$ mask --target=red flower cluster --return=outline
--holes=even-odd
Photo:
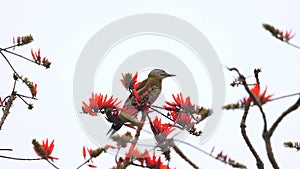
[[[83,156],[85,160],[86,158],[86,151],[90,152],[88,153],[91,154],[93,150],[85,147],[84,145],[83,147]],[[91,168],[97,168],[97,166],[92,164],[89,164],[87,165]]]
[[[140,82],[137,83],[137,78],[138,74],[136,71],[136,73],[132,78],[132,74],[130,73],[122,74],[122,77],[121,82],[124,87],[128,90],[132,90],[136,88],[140,85]]]
[[[226,164],[230,165],[234,168],[246,169],[247,168],[244,164],[237,162],[231,158],[227,155],[223,154],[223,151],[222,151],[218,153],[215,158],[225,163]],[[212,154],[214,150],[214,146],[211,152],[211,154]]]
[[[173,126],[169,123],[167,124],[162,124],[161,121],[162,120],[157,118],[159,117],[155,117],[155,118],[151,126],[152,132],[153,132],[155,136],[160,135],[164,136],[166,138],[171,132],[175,130],[176,129],[171,127]]]
[[[40,52],[40,48],[37,53],[36,51],[34,54],[33,49],[31,49],[31,54],[34,60],[34,62],[40,65],[41,63],[44,67],[49,68],[50,68],[51,62],[45,57],[41,60]]]
[[[164,152],[168,151],[171,145],[170,146],[170,142],[167,138],[170,133],[175,130],[170,123],[161,124],[161,119],[158,119],[156,116],[155,119],[151,124],[151,128],[153,133],[155,137],[154,137],[156,141],[158,146],[161,150],[163,152]]]
[[[252,89],[251,90],[251,91],[259,101],[260,101],[261,105],[265,104],[266,102],[270,100],[270,99],[273,95],[274,94],[268,95],[266,97],[267,86],[262,94],[261,92],[260,94],[260,86],[257,82]],[[250,103],[253,101],[251,97],[250,96],[246,99],[245,97],[244,102],[251,104]]]
[[[143,163],[143,159],[140,151],[136,148],[133,148],[136,146],[131,146],[129,150],[125,155],[125,161],[131,161],[132,159],[136,159],[142,163]]]
[[[164,106],[165,110],[171,111],[175,111],[177,112],[182,111],[186,111],[187,113],[191,113],[191,115],[194,111],[195,113],[196,107],[195,105],[191,103],[190,98],[191,97],[188,97],[184,100],[182,93],[179,94],[178,93],[176,98],[174,94],[172,96],[175,102],[170,102],[166,101],[167,106]]]
[[[186,97],[184,100],[182,93],[181,93],[176,96],[173,93],[172,97],[173,95],[174,102],[170,102],[166,101],[167,106],[166,104],[164,107],[165,110],[171,111],[171,113],[170,113],[173,119],[175,124],[178,124],[183,127],[189,129],[193,124],[192,115],[197,113],[197,109],[196,105],[191,103],[190,98],[191,97]]]
[[[106,147],[101,147],[94,150],[87,148],[84,146],[83,147],[83,155],[84,159],[86,159],[86,155],[87,155],[86,151],[88,151],[90,157],[84,164],[88,163],[87,165],[92,168],[97,168],[97,166],[93,164],[92,158],[95,158],[99,156],[102,152],[106,152],[107,149],[112,148],[114,149],[115,147],[108,145],[104,146]]]
[[[17,45],[19,46],[31,43],[33,40],[33,39],[32,35],[29,35],[25,36],[18,36],[16,42],[17,40]],[[15,44],[15,37],[13,37],[13,44]]]
[[[139,161],[141,163],[141,167],[144,167],[156,169],[170,169],[168,165],[163,164],[162,160],[161,162],[161,157],[156,158],[158,157],[155,155],[155,151],[153,151],[153,155],[151,157],[147,149],[142,153],[136,148],[131,147],[127,153],[125,155],[125,159],[121,158],[120,157],[117,163],[117,168],[125,165],[135,160]]]
[[[276,38],[282,41],[287,42],[295,36],[295,32],[293,35],[291,30],[289,31],[286,30],[284,33],[282,30],[280,30],[269,24],[263,24],[263,27],[267,30]]]
[[[191,116],[185,113],[180,113],[172,111],[171,113],[172,119],[173,119],[175,124],[178,124],[183,127],[188,129],[193,126],[193,124]]]
[[[82,107],[83,113],[85,113],[89,114],[93,116],[96,116],[99,112],[103,114],[108,109],[112,111],[120,109],[118,107],[118,105],[122,102],[117,100],[119,99],[112,98],[114,97],[112,95],[109,99],[107,96],[108,95],[96,94],[92,93],[92,97],[89,100],[89,106],[87,103],[83,102],[82,101],[83,105]]]
[[[124,74],[122,74],[122,78],[123,77],[121,80],[122,84],[126,89],[130,91],[131,95],[133,95],[136,102],[132,103],[134,109],[137,110],[142,111],[144,110],[149,111],[149,105],[147,101],[150,99],[145,100],[149,94],[149,93],[151,90],[151,86],[149,86],[148,90],[141,94],[138,93],[137,89],[141,83],[139,82],[137,82],[138,73],[136,73],[132,78],[132,74],[131,73]]]
[[[169,166],[168,165],[164,165],[161,160],[161,157],[158,158],[158,160],[155,154],[155,151],[153,151],[152,159],[150,156],[148,151],[146,149],[145,152],[143,154],[145,162],[147,167],[152,168],[167,169],[169,169]]]
[[[32,97],[36,97],[37,91],[37,84],[34,84],[32,81],[29,86],[32,96]]]
[[[37,155],[43,158],[53,160],[51,161],[55,160],[58,160],[58,158],[54,157],[51,156],[51,154],[54,148],[54,141],[53,139],[49,146],[48,141],[48,139],[45,140],[47,141],[42,141],[42,145],[41,145],[35,140],[33,140],[33,143],[34,147],[33,147]]]

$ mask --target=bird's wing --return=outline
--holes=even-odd
[[[159,81],[153,78],[148,78],[147,83],[146,81],[144,85],[143,86],[143,87],[138,90],[139,96],[143,96],[144,95],[148,97],[149,98],[147,98],[150,104],[152,104],[158,97],[161,91],[161,81]],[[143,99],[142,97],[141,99]]]
[[[144,87],[148,80],[148,78],[144,80],[143,80],[136,89],[138,91],[142,88]]]
[[[112,112],[106,112],[105,115],[106,113],[106,118],[108,122],[115,123],[119,123],[120,121],[120,119],[112,114]]]
[[[152,86],[149,95],[148,93],[149,97],[148,99],[150,104],[153,104],[159,96],[161,91],[162,90],[157,87],[157,86],[153,86],[153,88]]]

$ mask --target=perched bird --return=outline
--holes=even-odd
[[[158,69],[154,69],[148,74],[148,78],[144,80],[140,83],[136,89],[137,92],[139,97],[141,97],[143,103],[145,103],[149,105],[153,104],[160,94],[161,93],[162,85],[162,80],[168,77],[174,76],[176,75],[166,73],[164,70]],[[128,121],[127,118],[129,117],[125,117],[123,116],[127,114],[123,112],[120,112],[117,118],[115,116],[111,122],[113,123],[110,129],[107,133],[108,135],[111,131],[111,135],[112,135],[122,127],[124,123]],[[136,99],[135,97],[132,93],[127,99],[124,104],[123,108],[130,108],[136,105]],[[137,114],[140,110],[136,110],[133,114]]]

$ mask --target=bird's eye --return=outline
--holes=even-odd
[[[107,108],[105,107],[103,107],[99,112],[103,114],[104,113],[106,112]]]

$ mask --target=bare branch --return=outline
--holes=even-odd
[[[269,136],[271,137],[273,133],[278,125],[283,119],[285,117],[292,112],[297,109],[298,109],[298,108],[300,105],[300,96],[297,101],[294,104],[281,114],[282,115],[277,118],[279,119],[277,119],[269,130]]]
[[[240,126],[242,135],[248,147],[255,158],[256,160],[256,164],[258,168],[259,169],[264,169],[264,164],[261,159],[260,157],[253,146],[249,138],[248,137],[246,130],[246,121],[249,110],[249,105],[246,105],[245,108],[243,116],[241,122]]]

